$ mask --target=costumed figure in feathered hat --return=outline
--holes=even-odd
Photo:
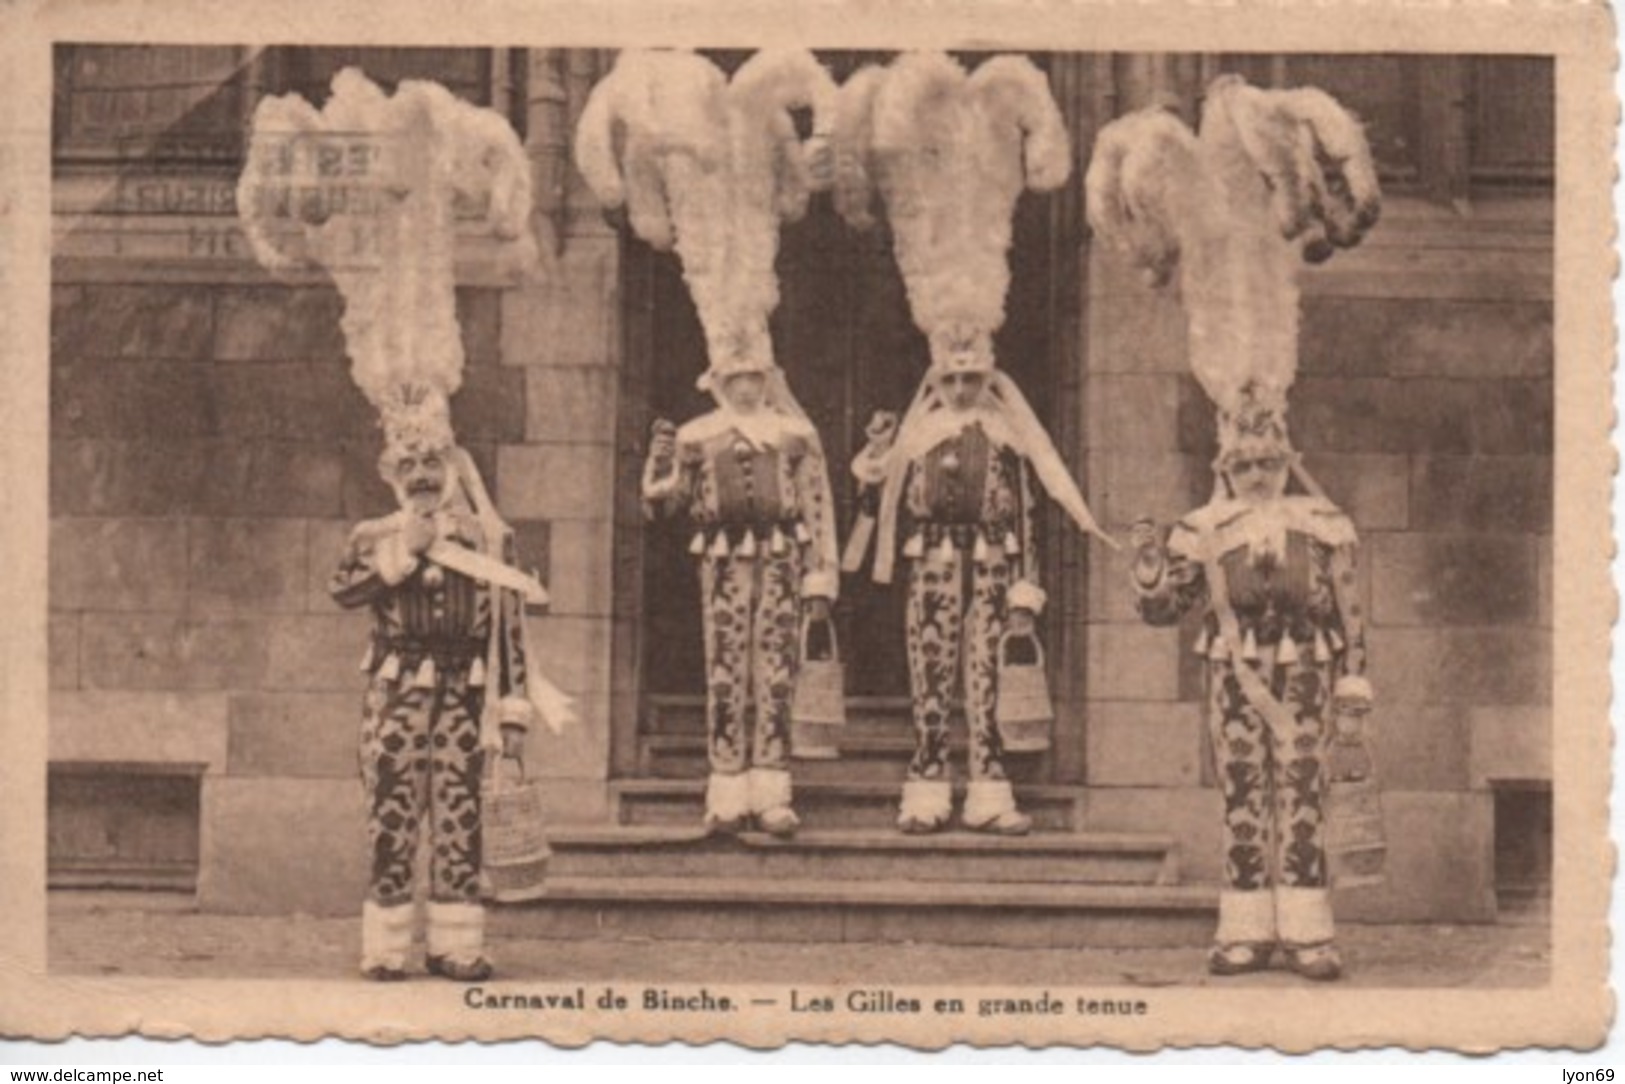
[[[1327,762],[1334,726],[1354,726],[1371,704],[1356,572],[1356,530],[1307,474],[1287,434],[1287,393],[1298,368],[1299,267],[1357,243],[1376,221],[1380,197],[1367,142],[1359,125],[1332,98],[1313,88],[1265,92],[1227,75],[1208,87],[1199,135],[1168,111],[1147,108],[1103,128],[1085,184],[1089,221],[1098,234],[1140,266],[1151,284],[1175,282],[1187,317],[1192,371],[1217,409],[1219,441],[1214,498],[1164,531],[1146,519],[1135,524],[1133,581],[1142,618],[1154,625],[1174,624],[1193,608],[1205,611],[1196,650],[1207,658],[1211,736],[1224,803],[1225,884],[1210,971],[1229,975],[1263,968],[1280,945],[1294,970],[1314,979],[1334,979],[1341,973],[1330,899],[1326,828]]]
[[[710,366],[698,383],[715,397],[718,408],[677,428],[657,421],[643,478],[643,497],[650,514],[686,514],[695,527],[690,549],[700,564],[705,652],[709,765],[705,821],[713,830],[736,831],[751,825],[778,836],[797,830],[789,765],[791,716],[804,607],[812,620],[826,620],[840,587],[831,494],[819,437],[776,364],[767,320],[779,301],[775,266],[781,221],[799,218],[829,167],[823,133],[830,123],[836,85],[809,52],[783,50],[758,52],[728,80],[708,59],[681,51],[627,52],[593,92],[581,118],[576,145],[578,166],[606,209],[623,209],[635,233],[659,250],[675,247],[706,338]],[[804,142],[797,134],[789,110],[811,106],[815,136]]]
[[[875,535],[874,580],[889,584],[899,555],[908,567],[906,631],[917,747],[904,785],[898,826],[907,833],[927,833],[947,827],[953,802],[947,753],[949,713],[961,690],[970,733],[969,782],[961,820],[969,828],[1008,835],[1029,832],[1032,819],[1018,810],[1003,761],[1005,749],[995,715],[999,692],[998,647],[1006,631],[1029,635],[1044,605],[1034,527],[1033,477],[1083,531],[1100,533],[1073,479],[1018,386],[995,366],[993,335],[1004,323],[1013,212],[1022,190],[1051,191],[1065,182],[1071,170],[1070,142],[1044,76],[1025,58],[1004,55],[984,62],[972,75],[943,53],[904,54],[887,67],[863,69],[842,87],[834,139],[837,155],[836,206],[855,227],[870,224],[873,189],[881,193],[914,321],[929,341],[931,365],[901,423],[878,414],[853,468],[869,512],[854,531],[843,564],[855,571]]]
[[[512,130],[498,115],[467,105],[436,84],[404,81],[390,97],[352,68],[334,78],[332,97],[320,113],[297,95],[262,100],[238,197],[246,231],[261,262],[273,270],[312,263],[328,270],[345,302],[342,324],[356,384],[379,413],[385,442],[378,469],[400,502],[398,511],[355,527],[329,589],[345,608],[371,607],[375,629],[362,668],[367,676],[360,754],[371,845],[370,889],[363,907],[361,971],[375,981],[405,978],[414,934],[414,895],[421,835],[429,833],[427,964],[429,972],[462,981],[482,981],[493,972],[483,939],[481,782],[487,754],[516,754],[534,718],[558,728],[571,717],[571,704],[526,660],[523,605],[546,601],[542,585],[513,566],[513,534],[498,514],[468,452],[456,445],[448,403],[461,384],[464,356],[455,309],[453,198],[485,201],[490,226],[522,269],[537,257],[526,221],[530,206],[528,163]],[[316,196],[333,176],[324,167],[354,146],[376,156],[343,200],[281,206],[265,187],[286,181]]]

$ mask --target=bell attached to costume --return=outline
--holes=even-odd
[[[488,899],[497,902],[521,902],[538,898],[546,893],[546,873],[552,852],[545,835],[545,816],[541,783],[527,779],[522,758],[488,755],[481,796],[483,820],[483,875]]]
[[[1341,889],[1374,885],[1384,882],[1387,850],[1380,791],[1365,721],[1359,717],[1344,717],[1337,720],[1338,727],[1329,748],[1326,805],[1326,853],[1332,887]]]
[[[791,713],[791,736],[792,756],[798,759],[827,760],[840,758],[839,738],[846,721],[844,682],[844,666],[840,660],[833,619],[820,623],[827,632],[827,647],[816,658],[810,648],[814,621],[803,621],[801,632],[800,662]]]
[[[1036,634],[1017,636],[1007,631],[999,641],[995,718],[1006,752],[1042,752],[1050,747],[1054,711],[1048,684],[1044,653]]]

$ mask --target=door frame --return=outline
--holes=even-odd
[[[614,556],[610,769],[612,780],[638,776],[640,725],[645,713],[643,621],[645,520],[640,498],[642,465],[655,412],[648,399],[658,346],[655,340],[655,279],[658,255],[622,230],[620,237],[620,289],[623,342],[617,401]],[[1049,71],[1051,86],[1073,139],[1074,172],[1065,187],[1047,198],[1047,241],[1041,258],[1046,260],[1047,387],[1041,389],[1055,405],[1051,423],[1054,442],[1078,479],[1087,477],[1085,337],[1082,333],[1087,303],[1087,244],[1082,212],[1082,172],[1098,117],[1111,108],[1111,59],[1090,54],[1055,54],[1033,59]],[[1043,568],[1050,601],[1044,620],[1057,717],[1056,740],[1041,775],[1048,784],[1081,784],[1086,776],[1086,670],[1088,622],[1088,544],[1054,508],[1045,520]]]

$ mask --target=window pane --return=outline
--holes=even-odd
[[[1271,87],[1276,85],[1284,71],[1284,57],[1264,54],[1221,54],[1218,59],[1218,66],[1215,74],[1234,74],[1242,76],[1248,83],[1260,87]]]
[[[60,46],[56,54],[55,139],[60,157],[84,162],[109,160],[239,164],[249,112],[249,66],[255,50],[236,47],[108,46]],[[263,51],[264,65],[252,82],[264,82],[255,95],[297,92],[320,106],[328,97],[332,76],[346,66],[357,66],[388,91],[409,77],[435,80],[469,102],[487,106],[493,101],[491,50],[472,49],[309,48],[281,47]]]
[[[1555,126],[1554,68],[1550,57],[1481,57],[1474,64],[1471,142],[1471,166],[1474,180],[1550,180],[1554,164]]]
[[[1331,95],[1365,124],[1367,137],[1383,180],[1414,180],[1418,172],[1418,124],[1414,105],[1416,98],[1416,66],[1420,58],[1391,55],[1293,55],[1286,58],[1286,77],[1288,86],[1314,86]]]
[[[56,134],[58,148],[67,156],[235,161],[241,154],[244,76],[249,50],[235,47],[97,46],[61,46],[57,57],[58,128]]]
[[[491,105],[490,50],[475,49],[419,48],[289,48],[280,51],[283,55],[281,85],[267,89],[272,93],[297,92],[319,106],[326,102],[334,74],[353,65],[388,92],[405,79],[435,80],[458,96],[477,105]]]

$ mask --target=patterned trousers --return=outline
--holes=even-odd
[[[1242,694],[1228,660],[1211,662],[1210,726],[1224,808],[1223,836],[1226,883],[1234,889],[1250,890],[1275,886],[1322,888],[1329,884],[1324,835],[1330,670],[1326,666],[1304,661],[1276,669],[1271,690],[1296,719],[1288,733],[1275,733]]]
[[[467,687],[467,667],[441,669],[434,686],[420,689],[405,681],[373,676],[366,696],[360,743],[362,779],[369,805],[368,831],[372,847],[370,899],[386,907],[412,901],[414,869],[423,824],[427,821],[431,844],[430,899],[440,902],[478,902],[482,856],[480,793],[482,761],[479,745],[484,689]]]
[[[1011,580],[1011,566],[1001,552],[980,563],[957,551],[947,558],[938,552],[911,561],[906,616],[907,646],[917,747],[908,772],[909,779],[940,780],[948,779],[948,719],[961,687],[964,691],[964,710],[969,730],[969,774],[972,779],[1004,780],[1002,740],[995,721],[998,646],[1007,620],[1006,593]]]
[[[701,563],[702,606],[707,674],[707,716],[709,760],[713,773],[734,774],[750,768],[784,768],[788,766],[791,707],[799,653],[801,557],[795,545],[784,556],[761,553],[752,558],[706,556]]]

